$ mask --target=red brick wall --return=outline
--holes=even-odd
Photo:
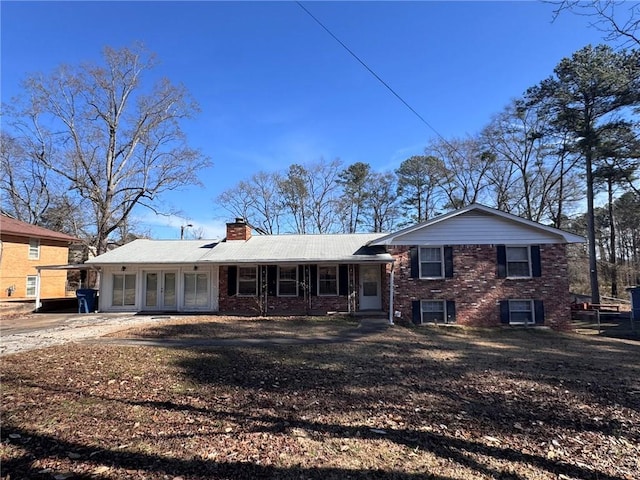
[[[511,299],[531,299],[544,301],[545,325],[561,330],[569,328],[570,314],[570,301],[566,249],[564,244],[540,245],[542,272],[542,277],[522,279],[497,278],[496,246],[486,245],[475,245],[453,246],[454,278],[431,280],[411,278],[411,269],[409,253],[410,246],[393,246],[388,249],[396,259],[395,267],[394,311],[400,311],[403,320],[412,321],[412,301],[424,299],[443,300],[454,300],[456,304],[456,320],[458,324],[477,326],[500,326],[499,301]]]
[[[332,311],[348,312],[348,296],[312,296],[308,298],[300,297],[288,297],[268,296],[267,301],[267,315],[293,315],[316,314],[322,315]],[[228,267],[223,265],[220,269],[219,286],[219,312],[224,313],[245,315],[254,315],[260,313],[259,301],[257,297],[237,296],[238,295],[228,296]]]

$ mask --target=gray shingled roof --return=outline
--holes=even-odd
[[[295,263],[319,263],[388,262],[392,261],[392,256],[385,252],[384,247],[367,247],[368,242],[384,236],[383,233],[371,234],[288,235],[274,235],[254,236],[245,242],[240,240],[221,242],[202,240],[181,241],[177,240],[137,240],[92,259],[87,262],[93,264],[152,264],[205,263],[227,264],[250,263],[270,264]]]
[[[124,263],[131,264],[148,264],[152,263],[161,264],[196,263],[216,245],[216,241],[206,240],[160,240],[138,239],[89,260],[84,263],[95,264],[120,264]]]

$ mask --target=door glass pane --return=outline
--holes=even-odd
[[[208,289],[207,274],[198,274],[196,281],[196,305],[199,307],[206,307],[208,304]]]
[[[124,275],[113,275],[112,303],[112,305],[123,305],[124,287],[123,283],[124,279]]]
[[[136,274],[126,274],[124,281],[124,300],[123,305],[135,305]]]
[[[369,267],[362,269],[361,273],[363,277],[362,283],[363,287],[363,296],[378,296],[378,272],[376,267]]]
[[[184,273],[184,303],[185,307],[206,307],[209,305],[208,292],[208,275],[206,274]]]
[[[157,277],[158,277],[157,273],[147,273],[146,276],[145,306],[149,307],[153,307],[157,306],[157,288],[158,290]]]
[[[164,274],[164,292],[163,301],[165,307],[170,306],[176,306],[176,276],[174,272],[168,273],[168,272]]]

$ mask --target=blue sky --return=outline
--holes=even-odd
[[[208,237],[220,236],[230,215],[214,203],[218,194],[256,172],[281,170],[292,164],[339,158],[347,165],[358,161],[369,162],[376,171],[394,170],[405,158],[421,153],[434,132],[427,127],[309,17],[295,2],[19,2],[1,1],[1,96],[3,103],[20,92],[20,81],[29,73],[48,72],[61,63],[76,64],[86,61],[99,61],[103,46],[124,47],[141,40],[162,62],[156,72],[186,86],[203,110],[196,119],[184,125],[190,144],[210,157],[214,165],[202,173],[203,188],[193,187],[164,197],[165,205],[182,210],[182,219],[138,214],[138,224],[157,238],[179,238],[181,224],[192,223]],[[565,13],[552,23],[552,5],[540,2],[304,2],[305,6],[447,139],[476,133],[513,98],[551,74],[556,64],[587,44],[602,43],[601,33],[588,26],[588,18]]]

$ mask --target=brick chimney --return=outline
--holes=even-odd
[[[244,219],[240,218],[236,218],[234,223],[226,223],[226,229],[227,233],[226,238],[227,241],[239,240],[243,240],[245,241],[251,238],[251,230],[250,226],[246,223]]]

